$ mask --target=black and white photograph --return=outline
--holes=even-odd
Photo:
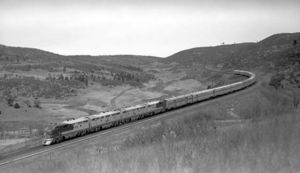
[[[0,173],[300,173],[300,0],[0,0]]]

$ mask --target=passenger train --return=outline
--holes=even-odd
[[[51,127],[48,127],[45,131],[42,142],[43,145],[49,145],[63,141],[68,139],[85,135],[89,133],[100,131],[100,130],[116,126],[162,113],[167,111],[188,105],[219,96],[233,92],[248,87],[256,82],[256,78],[254,73],[245,71],[235,70],[234,69],[233,73],[239,75],[245,76],[248,78],[246,80],[222,86],[201,91],[194,92],[187,94],[168,98],[161,100],[151,101],[146,103],[106,112],[101,112],[97,114],[92,115],[64,121]]]

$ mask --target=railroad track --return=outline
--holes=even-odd
[[[221,96],[220,96],[194,104],[186,106],[182,108],[176,109],[163,113],[158,116],[155,116],[140,120],[112,128],[98,132],[87,135],[79,138],[75,138],[71,140],[64,141],[64,142],[53,145],[47,146],[40,146],[32,148],[26,151],[21,151],[10,155],[6,155],[0,162],[0,168],[10,164],[30,158],[37,157],[47,154],[51,153],[53,151],[61,150],[67,147],[75,146],[80,143],[85,142],[92,140],[96,140],[97,138],[106,136],[114,134],[120,134],[124,133],[125,129],[142,124],[165,119],[169,118],[171,114],[173,118],[174,116],[180,116],[187,111],[191,112],[192,111],[197,111],[197,108],[200,108],[208,104],[211,104],[217,101],[220,101],[229,97],[235,97],[239,95],[239,94],[243,94],[253,90],[258,86],[258,83],[254,83],[254,84],[248,87],[238,91]]]

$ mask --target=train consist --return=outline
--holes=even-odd
[[[64,121],[51,127],[46,129],[42,143],[44,145],[49,145],[63,141],[72,138],[82,136],[86,134],[98,131],[123,124],[155,115],[164,112],[184,106],[195,103],[215,97],[230,93],[248,87],[256,82],[256,78],[254,73],[249,72],[245,71],[236,70],[232,73],[248,77],[246,80],[218,87],[196,92],[169,98],[162,100],[151,101],[143,104],[128,107],[116,110],[98,113],[98,114],[88,116]]]

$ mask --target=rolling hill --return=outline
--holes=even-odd
[[[215,67],[222,67],[227,69],[238,68],[243,68],[250,69],[260,67],[264,69],[272,69],[283,66],[290,65],[300,62],[300,33],[286,33],[282,34],[276,34],[269,37],[256,43],[244,43],[228,45],[224,45],[212,47],[201,47],[184,50],[167,57],[168,62],[177,62],[183,65],[192,65],[193,63],[197,63],[214,66]]]
[[[65,56],[49,52],[42,50],[30,48],[14,47],[0,45],[0,61],[2,66],[8,66],[14,64],[22,65],[28,63],[42,64],[53,63],[58,63],[61,65],[83,64],[101,65],[103,66],[112,67],[122,65],[123,69],[122,68],[119,70],[123,70],[127,69],[126,66],[142,65],[151,62],[160,60],[160,58],[151,56],[126,55],[107,55],[103,56],[75,55]]]
[[[101,56],[76,55],[68,56],[64,56],[41,50],[29,48],[12,47],[0,45],[0,69],[5,76],[9,75],[4,72],[12,73],[17,72],[28,72],[32,70],[39,70],[49,74],[48,76],[44,76],[44,78],[56,76],[55,78],[65,79],[67,76],[70,81],[71,75],[75,78],[81,78],[78,82],[84,82],[88,80],[101,83],[105,85],[117,85],[124,82],[134,86],[141,85],[154,77],[154,76],[146,72],[141,68],[139,66],[147,64],[154,61],[159,61],[160,59],[156,57],[145,56],[127,55]]]

